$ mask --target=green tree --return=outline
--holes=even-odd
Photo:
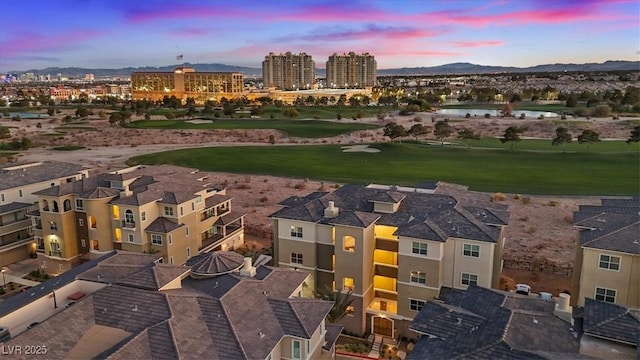
[[[574,96],[572,95],[568,97],[566,101],[566,107],[571,108],[575,107],[577,104],[577,98]]]
[[[476,140],[480,139],[480,134],[476,133],[473,129],[469,128],[464,128],[459,131],[458,130],[458,134],[457,138],[466,142],[468,146],[468,148],[470,148],[471,140]]]
[[[553,146],[557,146],[562,145],[563,149],[563,153],[565,150],[566,144],[571,142],[572,141],[572,137],[567,128],[563,127],[558,127],[556,130],[556,137],[552,139],[552,144]]]
[[[510,142],[511,144],[510,149],[512,150],[515,143],[516,142],[521,140],[520,135],[521,134],[525,131],[525,128],[516,126],[511,126],[506,129],[504,133],[503,138],[500,139],[501,143],[503,143]]]
[[[394,122],[389,122],[391,123],[386,124],[384,128],[383,129],[384,136],[385,136],[389,137],[392,141],[396,138],[402,137],[407,135],[407,133],[404,127]]]
[[[291,119],[300,115],[297,109],[293,107],[289,107],[283,111],[283,115],[284,115]]]
[[[326,318],[327,321],[331,323],[336,323],[343,319],[348,313],[349,308],[352,304],[354,300],[352,294],[352,290],[350,290],[346,293],[339,291],[334,291],[328,286],[318,292],[314,292],[314,298],[327,301],[332,301],[334,304],[332,308]]]
[[[501,116],[504,117],[509,117],[513,116],[513,106],[510,104],[512,103],[508,103],[504,105],[500,113]]]
[[[0,139],[2,139],[11,138],[10,129],[9,127],[0,126]]]
[[[611,114],[611,108],[607,105],[599,105],[591,112],[591,116],[596,117],[609,117]]]
[[[588,148],[588,153],[590,150],[590,145],[593,143],[601,141],[599,138],[599,133],[592,130],[586,129],[577,137],[578,143],[582,144],[586,143]]]
[[[48,107],[47,109],[47,113],[49,116],[53,116],[55,114],[55,110],[54,107]]]
[[[444,146],[444,140],[448,138],[453,134],[454,130],[447,119],[435,122],[434,128],[434,132],[433,133],[436,138],[441,141],[441,145]]]
[[[144,119],[148,121],[151,118],[150,113],[148,113],[148,112],[144,114]]]
[[[84,107],[78,107],[75,113],[75,116],[79,118],[82,118],[87,117],[90,113],[89,109],[88,109]]]
[[[109,117],[109,122],[112,126],[113,125],[120,122],[123,118],[121,113],[119,112],[112,112]]]
[[[635,126],[631,132],[630,137],[626,142],[628,144],[632,143],[633,142],[640,142],[640,126]]]
[[[276,142],[275,138],[273,134],[270,134],[268,140],[271,145],[274,145]]]
[[[411,128],[406,133],[412,136],[416,139],[416,142],[420,136],[424,135],[429,134],[430,130],[429,128],[419,123],[411,126]]]

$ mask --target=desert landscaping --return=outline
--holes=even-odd
[[[35,146],[10,158],[0,158],[4,161],[32,161],[55,160],[82,163],[98,172],[114,170],[126,166],[125,161],[130,157],[158,151],[191,147],[253,145],[271,146],[268,140],[272,134],[276,144],[345,144],[345,151],[369,151],[366,147],[353,147],[357,144],[390,141],[383,133],[382,129],[356,131],[349,134],[328,138],[291,138],[277,130],[177,130],[133,129],[113,126],[107,121],[91,115],[80,124],[62,125],[60,119],[66,115],[73,115],[73,110],[65,110],[51,119],[24,119],[20,121],[0,120],[0,126],[10,126],[13,138],[29,137]],[[523,194],[480,193],[487,198],[508,205],[511,217],[505,233],[506,243],[504,256],[506,283],[527,282],[537,291],[548,291],[555,293],[570,289],[570,277],[578,232],[572,225],[572,213],[582,204],[599,204],[599,197],[540,196]],[[291,195],[303,195],[313,191],[330,191],[340,184],[313,179],[280,178],[271,176],[216,173],[217,185],[226,187],[234,198],[233,205],[236,210],[246,213],[247,238],[261,246],[269,246],[270,221],[268,216],[279,209],[278,203]],[[500,137],[508,126],[515,125],[528,127],[525,137],[551,139],[560,120],[501,118],[450,118],[454,128],[470,127],[485,136]],[[568,129],[575,134],[587,128],[600,132],[600,139],[627,139],[633,124],[625,119],[616,120],[608,119],[576,119],[565,122]],[[386,119],[366,118],[355,120],[340,120],[374,124],[381,127],[392,121],[408,128],[418,120],[427,127],[433,128],[433,122],[445,118],[434,113],[420,113],[409,116],[388,115]],[[59,151],[52,148],[61,146],[76,146],[85,148],[72,151]],[[153,115],[151,120],[164,118]]]

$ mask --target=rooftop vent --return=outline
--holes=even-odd
[[[324,217],[327,218],[333,218],[337,217],[339,213],[339,209],[336,207],[335,206],[333,201],[329,201],[328,203],[328,207],[324,209]]]
[[[252,264],[252,258],[250,257],[245,257],[244,259],[243,266],[240,270],[240,274],[241,276],[254,277],[256,273],[256,269]]]
[[[463,319],[459,317],[457,319],[457,323],[455,324],[460,325],[462,324],[462,321]]]

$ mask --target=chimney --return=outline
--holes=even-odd
[[[250,277],[254,277],[256,273],[256,269],[252,264],[252,258],[250,257],[246,257],[245,256],[243,265],[240,271],[240,275],[243,276]]]
[[[130,189],[128,184],[124,185],[123,184],[123,188],[120,192],[120,197],[122,198],[131,196],[133,193]]]
[[[570,305],[570,295],[565,293],[560,293],[556,300],[556,304],[554,312],[554,315],[567,322],[572,323],[573,319],[572,315],[573,309]]]
[[[324,209],[324,217],[327,218],[333,218],[337,217],[339,213],[339,209],[338,208],[334,206],[334,202],[333,201],[329,201],[328,203],[328,207]]]

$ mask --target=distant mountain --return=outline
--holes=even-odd
[[[640,61],[607,61],[603,63],[569,64],[548,64],[522,68],[518,67],[488,66],[462,62],[430,67],[394,68],[377,70],[378,75],[431,75],[464,74],[509,73],[542,72],[559,72],[568,71],[572,72],[603,71],[640,71]],[[60,74],[66,77],[81,78],[90,73],[97,78],[104,77],[129,77],[132,72],[139,71],[172,71],[178,65],[171,65],[160,67],[131,67],[116,69],[95,69],[71,67],[64,68],[52,67],[46,69],[22,71],[13,73],[33,73],[37,75],[44,75],[49,74],[53,76]],[[184,66],[194,67],[196,71],[217,72],[239,72],[249,77],[262,77],[262,69],[257,68],[220,64],[195,64],[185,63]],[[316,69],[316,76],[325,76],[325,69]]]
[[[398,68],[390,69],[378,69],[378,75],[418,75],[441,74],[471,74],[494,73],[514,73],[537,72],[559,72],[568,71],[572,72],[593,71],[640,71],[640,61],[607,61],[603,63],[569,64],[548,64],[522,68],[518,67],[487,66],[468,63],[455,63],[431,67]]]

